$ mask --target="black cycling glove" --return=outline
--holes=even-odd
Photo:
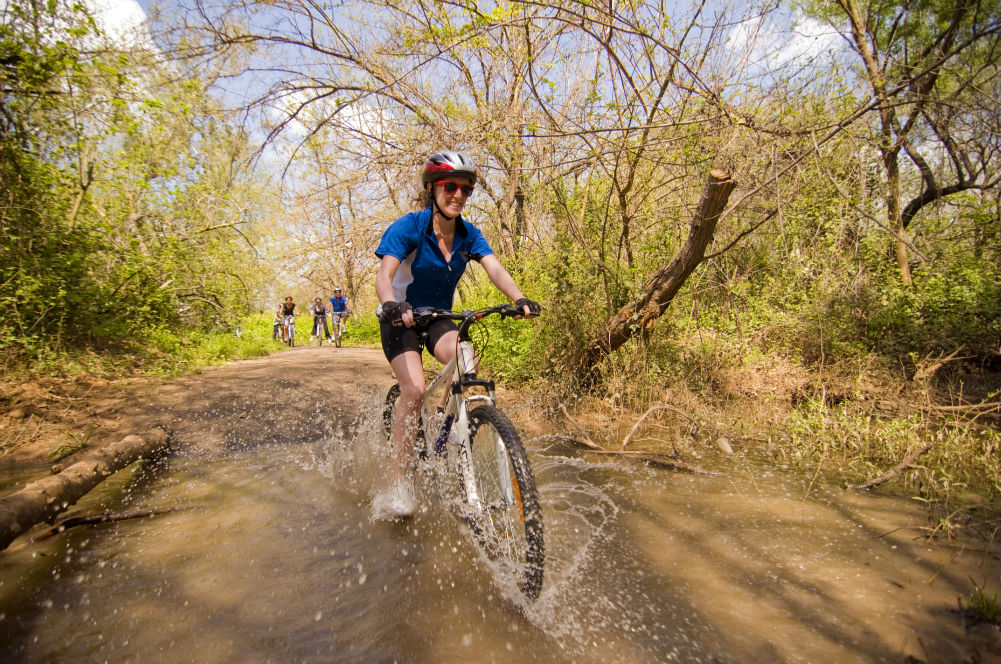
[[[382,305],[380,321],[387,323],[393,323],[402,319],[402,315],[408,311],[412,311],[411,305],[407,302],[385,301]]]
[[[541,310],[541,306],[539,303],[524,297],[522,297],[515,302],[515,306],[522,310],[526,306],[527,306],[531,315],[536,316],[540,315]]]

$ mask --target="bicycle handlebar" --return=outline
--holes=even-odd
[[[460,321],[460,331],[466,329],[473,323],[493,314],[498,314],[502,317],[517,318],[525,318],[523,309],[511,304],[502,304],[478,310],[465,310],[458,312],[430,307],[420,307],[412,310],[415,326],[424,326],[435,320],[447,319],[456,321]],[[393,325],[400,324],[403,320],[399,318],[392,321]]]

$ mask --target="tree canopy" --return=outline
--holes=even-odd
[[[384,227],[415,204],[418,163],[442,146],[466,150],[481,168],[481,184],[466,210],[529,294],[547,307],[542,328],[526,346],[547,375],[581,377],[580,357],[597,350],[604,378],[641,357],[647,375],[694,370],[704,360],[706,331],[817,361],[879,353],[890,363],[964,346],[984,361],[996,356],[999,327],[999,139],[998,7],[991,3],[812,1],[783,7],[772,3],[670,5],[657,2],[380,2],[190,0],[156,15],[154,41],[122,48],[101,40],[99,26],[73,3],[8,2],[3,27],[3,202],[0,298],[13,314],[1,325],[7,348],[120,339],[145,326],[205,325],[270,303],[276,287],[310,294],[340,285],[354,301],[372,301],[373,247]],[[699,257],[666,301],[653,294],[654,277],[676,263],[713,168],[735,185]],[[464,298],[480,298],[484,280],[474,270],[459,288]],[[654,316],[624,315],[634,304],[659,301]],[[621,326],[622,342],[602,347],[611,325]]]

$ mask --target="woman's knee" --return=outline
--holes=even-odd
[[[424,384],[401,384],[400,401],[404,403],[407,406],[415,407],[422,400],[424,393]]]

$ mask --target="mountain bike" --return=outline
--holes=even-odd
[[[488,316],[519,317],[524,314],[520,308],[506,304],[475,311],[456,312],[427,308],[413,310],[415,323],[420,328],[439,318],[458,321],[459,331],[456,355],[427,386],[420,410],[416,444],[419,458],[425,461],[436,458],[445,462],[437,465],[443,472],[439,480],[456,488],[462,502],[459,517],[469,525],[475,540],[487,557],[501,568],[502,573],[516,579],[520,589],[531,601],[538,597],[543,582],[544,548],[541,506],[532,470],[519,435],[507,416],[496,405],[494,381],[478,377],[470,328]],[[397,383],[387,393],[383,418],[385,433],[389,437],[400,387]]]
[[[332,327],[333,325],[332,333],[334,342],[336,347],[341,348],[342,337],[345,327],[342,321],[342,312],[333,312],[332,317]],[[344,317],[347,317],[347,312],[343,312]]]
[[[283,338],[288,346],[294,347],[295,329],[295,319],[294,315],[285,315],[283,319]]]

